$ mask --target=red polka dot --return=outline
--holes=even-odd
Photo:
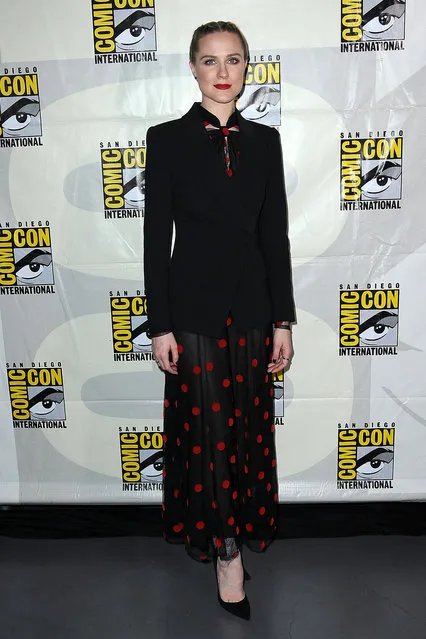
[[[274,424],[271,424],[270,430],[272,431],[270,432],[274,432],[275,431],[275,427]]]
[[[262,549],[266,546],[265,541],[262,541],[260,544],[260,549]]]
[[[200,454],[201,450],[201,447],[197,445],[193,446],[193,453],[196,454]]]
[[[212,508],[215,509],[217,508],[217,504],[216,501],[212,501]]]
[[[207,362],[206,364],[206,368],[208,371],[212,371],[214,368],[214,364],[211,362]]]
[[[181,388],[183,392],[187,392],[188,390],[188,386],[186,384],[182,384],[181,387]]]
[[[233,491],[232,496],[232,497],[234,500],[237,499],[238,494],[237,491]]]
[[[239,339],[239,344],[240,346],[244,346],[246,345],[246,341],[244,337],[243,337]]]
[[[228,419],[228,426],[230,426],[230,427],[234,424],[234,420],[232,417]]]
[[[210,462],[209,466],[211,471],[213,471],[214,467],[214,466],[213,462]]]
[[[272,387],[269,391],[269,395],[272,397],[274,394],[274,390]]]
[[[264,450],[264,455],[267,456],[268,456],[269,452],[269,448],[267,446]]]
[[[184,349],[182,345],[178,344],[177,349],[178,347],[178,352],[179,354],[183,353]]]
[[[167,435],[165,434],[163,434],[163,439],[164,443],[167,443],[168,439],[167,440]]]
[[[178,400],[175,400],[174,405],[176,408],[178,405]]]
[[[221,407],[219,402],[216,402],[212,404],[212,410],[215,412],[219,412]]]
[[[201,530],[205,527],[205,523],[202,521],[198,521],[196,524],[196,528],[200,530]]]
[[[189,424],[190,423],[186,422],[184,424],[184,429],[187,431],[189,431]]]
[[[234,455],[233,454],[230,458],[230,463],[236,463],[236,456]]]
[[[241,410],[239,409],[235,409],[235,415],[236,417],[240,417],[241,415]]]
[[[249,458],[249,453],[246,453],[245,458],[247,461]]]
[[[164,469],[163,468],[162,475],[164,477],[166,477],[167,473],[168,472]]]
[[[223,544],[222,540],[218,538],[216,538],[215,542],[217,547],[220,548]]]
[[[266,488],[267,491],[269,492],[271,489],[271,484],[272,483],[268,482]]]
[[[239,374],[236,375],[236,380],[241,383],[242,381],[243,383],[243,375]]]
[[[178,436],[176,440],[177,441],[177,445],[180,446],[181,444],[180,438]]]
[[[271,464],[272,467],[275,467],[276,465],[276,460],[274,459],[272,459]]]
[[[184,528],[183,523],[179,522],[179,523],[174,525],[173,527],[173,531],[178,533],[179,532]]]
[[[236,535],[239,535],[240,530],[238,526],[237,527],[236,525],[235,530]]]
[[[231,381],[227,378],[225,378],[222,383],[222,385],[226,388],[230,386],[231,385]]]
[[[201,367],[197,365],[193,367],[193,372],[198,375],[199,374],[201,373]]]
[[[186,539],[187,543],[190,543],[190,536],[188,535],[186,535]]]
[[[179,495],[179,491],[178,489],[174,489],[174,496],[176,499]]]
[[[264,515],[266,511],[266,508],[263,506],[259,508],[259,513],[260,515]]]
[[[250,532],[253,531],[253,525],[251,523],[247,523],[245,527],[246,527],[246,530]]]
[[[262,435],[260,434],[258,434],[256,438],[256,441],[259,443],[261,443],[263,439]]]
[[[164,405],[165,407],[169,407],[170,404],[168,399],[165,399],[164,401]]]
[[[252,361],[252,367],[257,367],[258,363],[258,360],[255,358],[253,358]]]
[[[230,317],[228,317],[226,321],[226,325],[229,325],[227,326],[231,325],[232,321],[232,318]]]
[[[248,472],[248,468],[247,465],[244,465],[244,471],[247,475],[249,471]]]
[[[189,462],[187,460],[186,462],[185,466],[186,464],[186,468],[187,470],[189,466]]]
[[[251,492],[251,489],[249,488],[247,488],[247,494],[250,498],[252,494]]]
[[[267,373],[265,376],[265,380],[264,380],[267,384],[269,380],[269,377]],[[273,392],[273,389],[272,390]]]
[[[270,412],[266,411],[264,413],[264,420],[267,420],[269,417],[269,413]]]
[[[165,511],[166,510],[165,505],[164,503],[161,505],[162,511]]]
[[[199,415],[200,413],[201,412],[199,407],[193,407],[192,409],[192,413],[195,415]]]
[[[273,499],[276,503],[278,500],[278,493],[274,493],[273,498]]]
[[[248,416],[245,416],[244,421],[245,424],[248,424]]]
[[[264,473],[263,471],[259,471],[258,475],[258,479],[264,479]]]
[[[269,520],[269,524],[272,526],[274,523],[274,517],[273,517]]]
[[[220,339],[218,342],[219,347],[221,348],[225,348],[227,345],[227,341],[224,339]]]
[[[228,519],[228,524],[232,526],[235,522],[235,520],[233,516],[230,516]]]
[[[199,556],[200,560],[204,560],[208,558],[206,554],[203,554]]]
[[[257,407],[259,405],[260,401],[259,397],[257,395],[254,399],[254,403]]]
[[[222,483],[222,487],[226,489],[229,488],[230,484],[229,480],[224,480]]]
[[[265,340],[265,344],[268,345],[269,345],[270,341],[270,339],[268,335]]]
[[[225,448],[225,443],[222,441],[217,443],[217,449],[221,451],[223,451]]]
[[[204,489],[203,488],[202,484],[195,484],[194,488],[195,492],[200,492]]]

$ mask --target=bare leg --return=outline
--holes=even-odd
[[[226,602],[237,602],[243,600],[245,595],[243,587],[244,576],[241,555],[234,538],[226,538],[225,543],[226,555],[223,560],[218,557],[217,564],[217,570],[219,589],[221,598]]]

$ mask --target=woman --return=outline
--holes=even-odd
[[[215,560],[220,605],[234,614],[249,619],[251,609],[243,588],[245,574],[240,557],[243,542],[254,551],[265,551],[275,534],[278,496],[273,414],[273,375],[288,366],[293,353],[290,323],[295,320],[291,281],[286,202],[280,140],[277,130],[245,120],[235,108],[235,101],[242,90],[248,58],[248,45],[237,26],[228,22],[211,22],[195,30],[190,47],[190,67],[203,96],[182,118],[151,127],[147,133],[147,154],[144,235],[144,264],[149,326],[154,358],[165,375],[164,413],[165,457],[163,508],[164,536],[168,542],[185,543],[189,555],[200,561]],[[177,232],[171,259],[173,221]]]

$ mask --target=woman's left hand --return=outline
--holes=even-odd
[[[290,365],[294,353],[292,339],[292,334],[290,330],[274,328],[273,347],[271,361],[268,365],[267,369],[268,373],[276,373],[285,369]]]

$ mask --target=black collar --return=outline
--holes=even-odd
[[[214,126],[221,128],[220,120],[212,113],[205,108],[198,102],[195,103],[198,107],[202,120],[208,122]],[[237,113],[236,108],[228,119],[224,126],[228,128],[237,124],[238,124],[237,119]]]
[[[194,130],[194,125],[204,137],[205,135],[205,128],[203,124],[203,116],[200,117],[200,103],[195,102],[189,110],[182,116],[181,120],[193,130]],[[243,117],[240,112],[236,109],[231,117],[235,115],[236,121],[240,129],[240,133],[242,133],[246,136],[251,137],[255,132],[256,126],[251,122]],[[219,122],[219,121],[216,117],[216,121]],[[206,112],[210,115],[210,112]],[[211,114],[214,118],[213,114]]]

